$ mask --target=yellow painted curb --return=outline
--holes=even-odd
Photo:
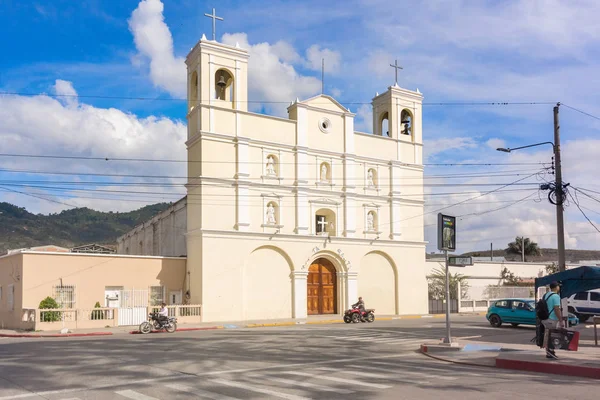
[[[326,324],[339,323],[343,323],[343,320],[339,320],[338,319],[334,320],[330,320],[314,321],[308,321],[304,324]]]
[[[296,325],[298,324],[295,322],[284,322],[280,323],[275,323],[255,324],[251,324],[244,326],[247,328],[269,327],[285,326],[289,326]]]

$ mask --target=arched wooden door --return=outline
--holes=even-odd
[[[325,259],[319,258],[310,265],[307,283],[307,306],[309,315],[322,314],[332,314],[336,313],[337,303],[337,283],[336,270],[332,263]]]

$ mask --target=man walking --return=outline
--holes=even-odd
[[[554,345],[550,338],[550,329],[558,329],[563,327],[563,320],[560,305],[560,295],[559,297],[560,285],[556,282],[552,282],[550,285],[550,291],[544,295],[543,299],[546,303],[549,315],[548,318],[542,321],[548,338],[548,341],[546,349],[546,358],[553,359],[558,359],[555,353]]]

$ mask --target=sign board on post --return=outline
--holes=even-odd
[[[472,266],[473,264],[472,257],[468,256],[459,257],[457,256],[450,256],[452,257],[448,257],[448,262],[449,266],[461,267],[468,266]]]
[[[456,251],[456,217],[445,215],[438,213],[438,249],[448,251]]]

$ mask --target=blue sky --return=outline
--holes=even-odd
[[[202,15],[215,7],[225,21],[217,23],[218,40],[248,48],[251,54],[251,100],[280,101],[281,105],[253,104],[255,110],[281,115],[284,105],[296,97],[306,98],[320,90],[320,58],[326,57],[326,90],[357,113],[356,124],[359,130],[370,131],[370,99],[393,83],[395,73],[389,65],[397,58],[404,68],[399,75],[399,85],[412,90],[419,88],[427,103],[450,102],[561,102],[600,116],[600,29],[596,22],[600,16],[600,6],[594,1],[433,1],[421,2],[373,0],[323,1],[207,1],[189,0],[98,1],[0,2],[0,32],[6,40],[0,41],[0,92],[78,94],[79,98],[13,95],[0,97],[0,153],[57,154],[106,157],[185,158],[185,102],[177,100],[185,96],[183,57],[204,33],[211,37],[211,21]],[[545,162],[551,160],[550,146],[508,155],[494,151],[497,146],[513,147],[552,139],[552,105],[424,105],[425,149],[429,163],[488,162],[501,163]],[[463,248],[488,247],[493,238],[503,247],[510,236],[526,234],[546,246],[554,246],[554,210],[546,201],[536,202],[537,196],[497,212],[486,212],[533,193],[529,192],[498,193],[446,210],[458,216],[475,211],[487,213],[465,219],[462,223],[470,242]],[[600,121],[561,106],[561,119],[565,180],[577,187],[600,191],[595,171]],[[8,201],[42,213],[61,211],[69,204],[105,210],[127,210],[158,200],[171,200],[177,197],[145,194],[116,195],[97,192],[71,192],[10,186],[14,189],[52,199],[60,203],[0,190],[0,201]],[[1,158],[0,169],[119,174],[184,176],[183,165]],[[434,183],[509,183],[519,178],[514,170],[533,171],[530,165],[486,167],[426,167],[427,175],[507,171],[506,176],[456,180],[440,179]],[[573,204],[567,208],[568,247],[598,248],[595,231]],[[0,171],[0,180],[122,182],[124,178],[29,174]],[[464,195],[430,197],[428,211],[466,199]],[[581,202],[593,222],[600,222],[598,201],[585,197]],[[457,187],[427,188],[436,192],[488,191],[495,187]],[[149,100],[99,98],[94,96],[157,99]],[[426,216],[426,224],[434,223],[435,212]],[[428,239],[434,241],[431,227],[426,228]],[[539,176],[524,182],[539,183]]]

